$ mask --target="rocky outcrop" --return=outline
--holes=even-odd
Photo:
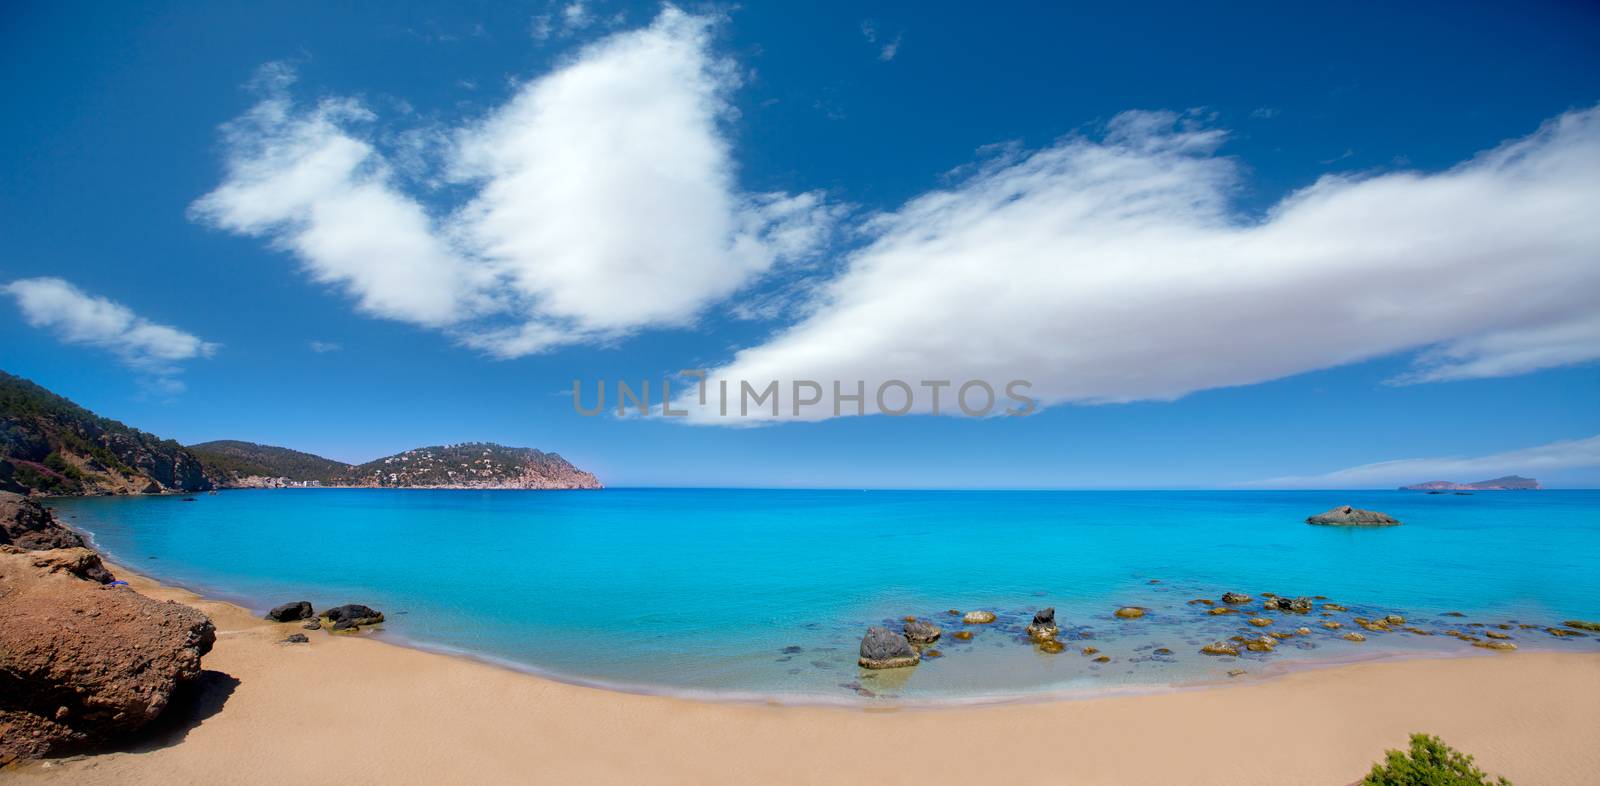
[[[1055,616],[1055,609],[1050,606],[1035,613],[1031,622],[1026,629],[1030,638],[1037,642],[1052,640],[1059,634],[1059,628],[1056,623]]]
[[[298,601],[279,605],[273,608],[265,615],[265,619],[277,622],[288,622],[311,619],[315,617],[312,605],[307,601]]]
[[[872,627],[867,631],[860,645],[859,666],[871,669],[888,669],[915,666],[921,658],[906,637],[881,627]]]
[[[1221,599],[1223,603],[1236,605],[1249,603],[1253,600],[1252,596],[1246,594],[1234,592],[1227,592],[1222,595]]]
[[[905,622],[903,626],[903,634],[912,644],[929,644],[938,640],[943,631],[937,626],[927,621],[914,619]]]
[[[83,547],[35,551],[26,551],[10,546],[0,546],[0,552],[22,555],[36,568],[46,573],[62,573],[101,584],[110,583],[115,578],[104,565],[100,557],[96,552]]]
[[[326,610],[320,615],[330,626],[333,631],[354,631],[360,626],[377,624],[384,621],[384,615],[380,612],[367,606],[356,604],[347,604]]]
[[[1316,525],[1347,526],[1398,526],[1401,522],[1386,514],[1380,512],[1360,509],[1345,505],[1307,518],[1306,523]]]
[[[209,619],[197,610],[171,602],[158,602],[124,587],[110,587],[79,576],[71,567],[85,565],[83,555],[57,551],[23,552],[13,548],[0,553],[0,761],[69,753],[112,741],[147,724],[161,714],[179,684],[199,676],[201,659],[214,643],[215,631]]]
[[[38,500],[10,492],[0,492],[0,545],[9,545],[28,550],[35,550],[83,547],[85,543],[81,536],[61,525]]]

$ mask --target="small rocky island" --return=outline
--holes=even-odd
[[[1542,486],[1536,479],[1513,475],[1509,475],[1498,478],[1467,483],[1459,483],[1448,481],[1432,481],[1399,487],[1399,490],[1418,491],[1484,491],[1507,490],[1541,490]]]
[[[1401,522],[1385,513],[1357,508],[1345,505],[1308,517],[1305,522],[1314,525],[1372,527],[1383,526],[1398,526]]]

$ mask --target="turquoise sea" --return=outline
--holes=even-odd
[[[981,700],[1147,688],[1222,678],[1233,668],[1256,674],[1327,662],[1418,653],[1503,657],[1440,634],[1368,633],[1364,644],[1342,640],[1353,616],[1398,613],[1426,631],[1503,625],[1521,649],[1596,651],[1596,637],[1562,639],[1523,625],[1600,618],[1600,491],[1482,492],[1467,496],[1388,491],[1344,492],[606,490],[604,492],[329,490],[228,491],[186,502],[177,497],[56,499],[51,504],[117,562],[155,578],[260,610],[302,598],[321,608],[356,601],[384,610],[389,621],[366,635],[478,657],[579,682],[629,689],[794,701]],[[1240,634],[1261,635],[1238,615],[1214,616],[1185,601],[1229,592],[1322,595],[1349,608],[1343,631],[1323,630],[1320,615],[1273,614],[1275,631],[1311,626],[1312,635],[1287,638],[1273,654],[1218,658],[1198,654],[1202,644]],[[943,625],[942,657],[890,673],[857,668],[857,644],[868,625],[892,624],[911,613]],[[1342,503],[1385,511],[1405,521],[1399,528],[1355,529],[1309,526],[1302,519]],[[1030,645],[1020,631],[1036,607],[1055,606],[1068,651],[1052,656]],[[950,610],[993,609],[1002,618],[963,643],[949,634],[964,627]],[[1150,610],[1142,620],[1117,620],[1111,612],[1128,604]],[[1112,660],[1103,664],[1079,653],[1088,645]]]

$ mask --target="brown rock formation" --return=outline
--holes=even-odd
[[[12,492],[0,492],[0,545],[9,545],[29,550],[69,548],[85,546],[84,540],[76,533],[60,525],[51,514],[39,501]]]
[[[105,743],[135,730],[159,716],[179,683],[199,676],[201,656],[210,650],[216,636],[211,621],[197,610],[171,602],[158,602],[122,587],[109,587],[84,577],[100,566],[98,558],[86,549],[30,552],[9,548],[0,553],[0,761],[63,754]]]

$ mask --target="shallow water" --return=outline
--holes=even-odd
[[[858,700],[858,688],[907,700],[981,699],[1165,686],[1326,661],[1410,653],[1484,653],[1448,636],[1361,632],[1349,618],[1398,612],[1428,631],[1505,623],[1521,649],[1600,650],[1596,637],[1564,639],[1514,626],[1600,618],[1600,491],[1482,492],[1469,496],[1393,492],[1182,492],[654,490],[556,491],[232,490],[186,502],[176,497],[57,499],[50,503],[115,560],[146,575],[261,609],[304,598],[320,608],[355,601],[385,610],[389,621],[374,635],[474,655],[575,680],[629,688],[815,701]],[[1200,655],[1198,646],[1234,635],[1261,635],[1239,615],[1213,616],[1186,601],[1230,591],[1325,596],[1350,608],[1341,631],[1324,630],[1319,615],[1272,614],[1271,632],[1309,626],[1314,633],[1284,640],[1273,654],[1224,658]],[[943,657],[892,672],[869,672],[854,665],[860,636],[870,624],[893,624],[911,613],[944,626]],[[1405,521],[1402,527],[1359,529],[1308,526],[1302,519],[1342,503],[1383,510]],[[1068,651],[1053,656],[1036,650],[1020,632],[1034,609],[1054,605]],[[946,610],[991,609],[1002,616],[996,625],[964,626]],[[1117,620],[1111,612],[1126,604],[1150,609],[1142,620]],[[1112,660],[1101,665],[1079,651],[1088,645]],[[1369,637],[1361,645],[1338,638],[1352,629]],[[949,634],[964,627],[976,636],[964,643]]]

